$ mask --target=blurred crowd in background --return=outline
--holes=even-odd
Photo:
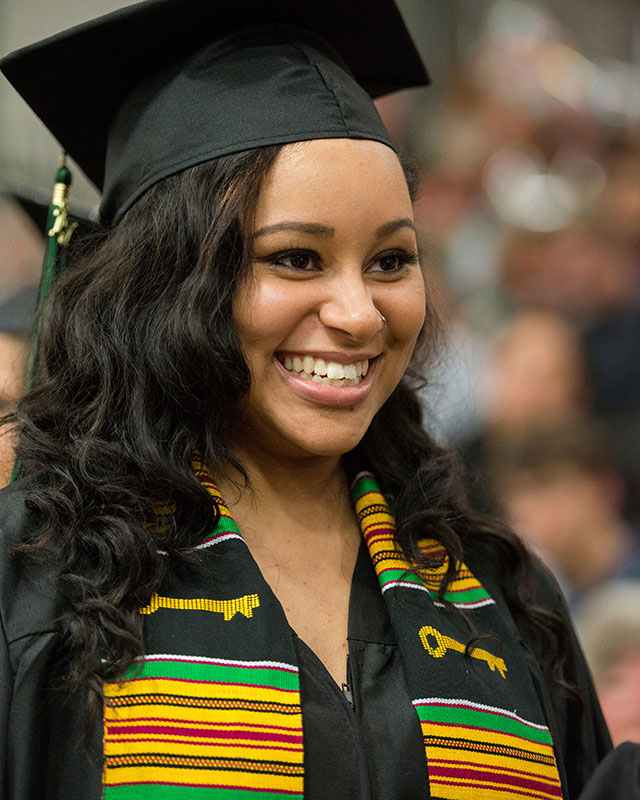
[[[450,80],[432,136],[416,204],[418,222],[449,335],[443,355],[425,390],[425,405],[441,437],[459,450],[466,468],[471,496],[480,507],[500,513],[554,571],[565,593],[587,651],[614,740],[640,739],[640,244],[640,70],[636,62],[593,63],[582,54],[573,34],[550,15],[526,4],[496,3],[487,17],[484,31]]]
[[[640,309],[640,8],[634,6],[628,23],[636,28],[637,50],[598,61],[585,56],[578,34],[542,5],[514,0],[482,3],[484,13],[436,91],[426,113],[409,93],[382,100],[380,110],[398,143],[421,176],[416,202],[416,213],[430,287],[430,304],[444,319],[444,343],[423,391],[427,426],[461,454],[473,503],[501,515],[556,574],[566,596],[591,665],[614,741],[640,740]],[[12,408],[21,392],[27,342],[45,239],[18,204],[6,197],[0,208],[0,411]],[[8,436],[0,440],[0,482],[6,482],[12,463]]]

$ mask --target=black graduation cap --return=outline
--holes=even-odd
[[[164,177],[215,157],[259,146],[321,138],[367,138],[390,144],[389,137],[370,99],[392,91],[429,82],[426,70],[393,0],[145,0],[12,53],[0,63],[2,71],[92,181],[104,191],[100,214],[105,222],[116,222],[144,191]]]

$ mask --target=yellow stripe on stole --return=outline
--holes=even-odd
[[[558,795],[558,786],[547,789],[542,787],[533,789],[505,783],[499,780],[493,781],[485,779],[473,778],[463,778],[457,775],[455,779],[456,783],[453,787],[442,778],[430,778],[430,785],[435,796],[449,800],[462,800],[462,798],[470,798],[470,800],[495,800],[499,798],[503,800],[523,800],[527,798],[531,800],[562,800]]]
[[[204,743],[197,743],[189,741],[170,741],[166,738],[158,736],[154,740],[162,743],[162,752],[168,755],[197,757],[205,755],[220,758],[229,757],[268,762],[273,761],[280,761],[293,765],[303,764],[303,745],[284,745],[280,747],[276,744],[269,743],[269,749],[264,751],[253,747],[249,747],[243,742],[238,743],[219,740],[208,740]],[[110,735],[105,742],[105,756],[110,760],[126,754],[141,754],[148,753],[150,748],[150,742],[148,738],[144,740],[136,741],[129,738],[119,737],[115,739]]]
[[[131,697],[148,694],[176,694],[193,698],[209,699],[213,696],[218,698],[257,701],[264,703],[282,703],[291,704],[297,701],[298,697],[297,693],[270,687],[239,684],[189,681],[175,678],[134,678],[122,684],[104,684],[104,690],[105,698]]]
[[[300,737],[302,729],[301,711],[290,715],[268,712],[193,706],[180,707],[163,705],[167,694],[186,695],[185,700],[206,703],[212,696],[233,702],[258,701],[258,708],[270,702],[291,704],[298,694],[276,689],[241,685],[192,683],[179,679],[155,678],[127,682],[120,685],[106,684],[105,731],[105,753],[107,767],[128,763],[126,758],[149,753],[150,739],[161,741],[166,764],[158,767],[133,764],[107,770],[106,782],[170,782],[195,784],[220,785],[302,793],[302,742],[252,741],[251,734],[255,731]],[[261,763],[269,770],[274,762],[283,762],[282,773],[272,774],[243,772],[230,758],[245,759],[259,769]],[[155,695],[161,703],[145,703],[139,706],[113,706],[110,702],[144,699],[139,695]],[[120,733],[119,727],[156,725],[166,729],[158,732]],[[228,765],[228,769],[197,768],[198,761],[204,755]],[[237,740],[208,736],[213,730],[232,731],[248,736]],[[187,769],[171,766],[172,757],[182,764],[191,760],[195,766]],[[251,747],[250,744],[265,744],[269,748]],[[234,726],[225,726],[225,722],[233,722]]]
[[[511,734],[492,731],[487,729],[473,729],[469,727],[452,727],[445,725],[434,725],[429,722],[422,721],[421,725],[424,739],[433,737],[439,739],[446,737],[467,740],[498,748],[505,747],[523,750],[527,752],[544,756],[550,760],[554,755],[553,746],[535,742]],[[440,757],[446,757],[452,753],[449,746],[442,747],[436,744],[426,744],[430,754],[437,750],[442,750]]]
[[[462,759],[466,762],[489,767],[500,773],[508,774],[526,771],[530,768],[536,771],[530,773],[532,779],[547,779],[559,785],[557,770],[554,764],[546,764],[539,761],[530,762],[524,761],[518,756],[513,756],[465,751]],[[452,758],[451,750],[446,748],[429,747],[430,756],[429,763],[435,765],[456,763]],[[443,757],[439,758],[436,754],[440,749]],[[455,751],[457,759],[459,751]]]
[[[364,534],[367,534],[372,528],[381,527],[388,528],[395,525],[395,521],[393,517],[386,512],[375,512],[368,515],[361,520],[361,528]]]
[[[369,548],[373,559],[379,554],[385,553],[384,559],[375,562],[377,570],[384,569],[399,569],[407,571],[411,569],[411,565],[396,542],[392,534],[378,537],[371,544]],[[441,565],[419,572],[420,578],[424,585],[433,591],[438,590],[448,568],[449,560],[441,544],[431,539],[423,539],[418,542],[419,549],[427,556],[444,559]],[[481,587],[480,583],[464,563],[458,563],[458,570],[456,576],[448,583],[447,591],[465,591]],[[364,527],[366,534],[367,528],[380,524],[380,520],[375,520],[382,515],[375,514],[368,518]],[[391,515],[383,515],[392,521]]]
[[[430,777],[429,783],[439,800],[494,800],[498,797],[502,800],[523,800],[523,798],[530,798],[530,800],[539,800],[544,797],[550,800],[559,800],[558,796],[544,791],[524,791],[518,787],[506,787],[502,784],[476,780],[466,782],[457,776],[455,786]]]
[[[383,569],[398,569],[404,572],[409,570],[409,566],[406,560],[398,558],[390,557],[385,558],[375,562],[377,566]],[[376,555],[374,552],[374,557]]]
[[[124,712],[126,707],[127,720],[135,721],[139,719],[150,718],[159,716],[172,722],[188,722],[195,725],[210,722],[212,708],[189,705],[182,706],[166,705],[159,710],[158,704],[144,703],[136,706],[116,707],[105,707],[105,714],[108,720],[114,722],[121,722],[124,718]],[[300,729],[300,720],[298,714],[284,714],[273,711],[245,712],[238,720],[238,708],[215,708],[216,718],[223,722],[239,722],[248,729],[266,727],[281,728],[283,733],[297,733]],[[255,717],[259,712],[259,720]]]
[[[266,750],[248,746],[246,742],[239,742],[217,739],[199,742],[176,737],[174,742],[171,737],[153,736],[153,742],[162,743],[162,753],[171,756],[200,757],[204,755],[217,758],[243,758],[267,763],[277,761],[294,766],[303,764],[303,745],[279,745],[270,743]],[[127,755],[147,754],[153,744],[149,738],[137,740],[130,738],[108,736],[105,740],[104,756],[109,760]]]
[[[384,496],[380,492],[370,491],[356,500],[355,505],[356,514],[360,514],[364,510],[372,506],[378,506],[374,512],[366,516],[364,521],[369,527],[371,519],[380,522],[395,524],[394,517],[389,510]]]
[[[273,774],[242,772],[232,769],[189,769],[187,774],[184,768],[160,767],[118,767],[117,783],[136,783],[142,779],[145,784],[162,783],[174,783],[184,785],[187,778],[189,785],[221,785],[239,789],[245,787],[257,790],[279,792],[289,792],[303,794],[303,774]]]

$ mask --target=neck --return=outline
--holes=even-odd
[[[232,472],[228,477],[214,476],[222,495],[239,527],[250,546],[268,539],[272,546],[279,541],[284,545],[294,539],[298,544],[313,542],[314,550],[325,545],[335,547],[336,540],[359,540],[359,532],[352,505],[346,476],[339,456],[290,460],[259,451],[236,447],[234,451],[248,474],[250,484],[246,488],[240,474]]]
[[[305,458],[307,459],[288,459],[259,451],[235,447],[234,453],[248,474],[250,486],[245,490],[242,478],[235,470],[231,470],[229,478],[221,481],[230,491],[228,501],[234,502],[248,491],[258,502],[273,498],[279,502],[296,505],[302,501],[319,505],[338,488],[345,489],[346,479],[340,456]]]

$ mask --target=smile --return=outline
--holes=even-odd
[[[345,364],[313,357],[308,355],[277,356],[286,370],[305,380],[337,387],[346,387],[358,385],[366,375],[369,368],[369,359]]]

